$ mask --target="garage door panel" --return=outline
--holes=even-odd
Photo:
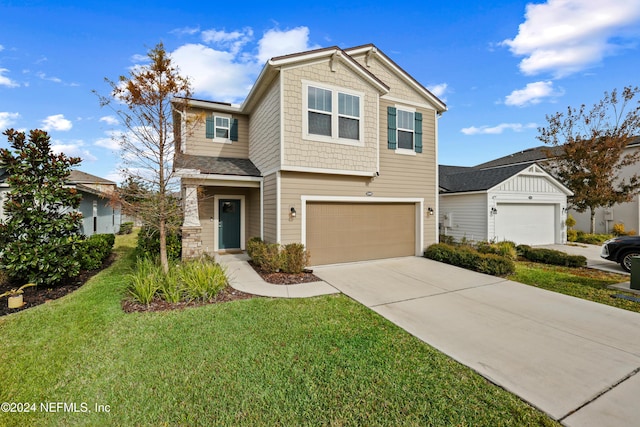
[[[498,213],[495,218],[495,237],[499,240],[508,240],[513,241],[519,244],[538,245],[555,243],[555,205],[551,204],[497,204]]]
[[[416,238],[415,204],[387,203],[323,203],[307,203],[307,228],[306,244],[311,256],[311,264],[315,265],[414,255]]]

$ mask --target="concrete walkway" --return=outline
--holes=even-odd
[[[316,267],[314,273],[332,286],[375,311],[419,338],[518,396],[568,426],[623,426],[638,425],[640,418],[640,314],[618,309],[416,257],[410,257],[361,263]]]
[[[277,285],[268,283],[263,280],[247,262],[250,258],[244,254],[226,254],[222,255],[216,254],[215,258],[217,262],[226,267],[230,283],[232,287],[240,291],[256,295],[270,297],[300,298],[339,293],[337,289],[322,281],[316,282],[292,285]]]

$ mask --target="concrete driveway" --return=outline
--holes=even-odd
[[[454,359],[472,368],[493,382],[514,393],[551,416],[569,426],[623,426],[636,425],[640,419],[640,359],[640,314],[618,309],[416,257],[408,257],[369,262],[316,267],[314,273],[328,283]]]

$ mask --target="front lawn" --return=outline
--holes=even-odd
[[[64,298],[0,319],[0,402],[15,402],[14,409],[24,408],[24,403],[36,403],[33,413],[0,412],[0,425],[388,425],[456,425],[491,426],[558,425],[545,415],[362,306],[342,295],[303,299],[257,298],[166,312],[126,314],[120,308],[126,277],[132,266],[132,236],[119,236],[115,246],[119,259],[76,292]]]
[[[508,279],[556,292],[632,311],[640,312],[640,303],[611,297],[616,294],[623,294],[635,297],[639,296],[626,292],[607,288],[608,285],[629,281],[629,276],[592,269],[584,268],[571,268],[547,265],[538,263],[520,261],[516,263],[516,272],[508,277]]]

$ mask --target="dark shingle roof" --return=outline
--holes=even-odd
[[[116,183],[112,181],[93,175],[77,170],[71,170],[69,177],[67,181],[70,184],[93,184],[112,185],[116,185]],[[4,169],[0,168],[0,183],[4,182],[8,176]]]
[[[485,191],[497,185],[506,180],[530,166],[531,163],[484,169],[473,167],[439,166],[439,187],[447,193],[453,193],[479,191]]]
[[[203,174],[231,175],[244,176],[261,176],[259,169],[248,159],[211,157],[181,154],[175,157],[174,168],[189,169],[194,169],[198,170]]]

